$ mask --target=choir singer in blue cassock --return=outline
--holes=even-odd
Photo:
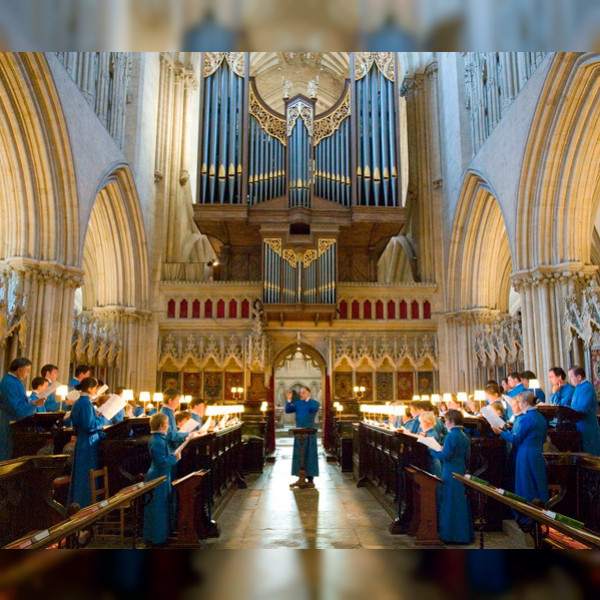
[[[292,391],[287,391],[286,396],[287,400],[285,408],[286,414],[295,413],[296,425],[299,428],[315,428],[315,417],[320,407],[320,403],[310,397],[310,388],[303,386],[300,391],[300,399],[292,402]],[[304,445],[304,465],[307,477],[308,487],[314,487],[313,478],[319,475],[318,463],[317,444],[316,434],[307,435],[307,439]],[[300,468],[300,440],[295,436],[292,465],[292,475],[299,476]],[[299,480],[291,484],[291,488],[299,484]]]
[[[600,427],[598,421],[598,400],[595,388],[591,382],[587,381],[584,369],[578,366],[574,366],[569,369],[569,378],[575,389],[570,407],[574,410],[584,414],[583,418],[576,423],[577,430],[581,433],[583,451],[594,456],[600,456]]]
[[[441,506],[439,510],[439,535],[445,543],[456,543],[465,544],[472,543],[474,539],[474,532],[470,509],[466,495],[464,485],[453,477],[453,473],[464,475],[466,471],[466,463],[470,454],[470,441],[463,428],[464,418],[462,413],[457,410],[449,410],[445,416],[447,432],[442,451],[429,450],[430,455],[440,460],[442,464],[442,495]]]
[[[494,432],[500,435],[503,440],[514,443],[516,447],[515,487],[515,494],[523,497],[529,502],[539,498],[545,503],[549,500],[549,495],[545,462],[543,456],[543,445],[546,440],[547,430],[547,421],[535,408],[536,398],[532,392],[523,392],[516,398],[523,413],[515,423],[513,431],[499,430],[494,428]]]
[[[25,358],[16,358],[10,363],[9,373],[5,375],[0,383],[0,461],[12,459],[13,443],[10,422],[24,418],[36,412],[36,406],[29,403],[23,382],[28,376],[31,370],[31,361]],[[37,401],[37,406],[42,406],[45,400],[41,399]]]

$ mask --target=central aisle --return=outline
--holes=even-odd
[[[237,490],[216,519],[221,530],[220,538],[201,542],[202,548],[245,549],[264,549],[287,548],[297,549],[416,548],[411,537],[403,535],[393,536],[387,532],[392,519],[367,488],[357,488],[351,473],[341,473],[337,464],[328,464],[319,441],[319,462],[320,476],[315,479],[316,489],[290,490],[289,484],[296,479],[290,475],[293,441],[291,436],[277,439],[277,458],[274,464],[266,466],[262,474],[247,475],[248,488]],[[499,534],[486,534],[486,547],[495,548],[518,547],[507,535]]]

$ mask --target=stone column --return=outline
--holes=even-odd
[[[588,285],[597,270],[596,266],[579,263],[566,263],[561,265],[543,266],[534,269],[516,272],[512,276],[512,283],[515,290],[520,293],[522,306],[524,356],[525,368],[533,371],[543,383],[547,370],[553,366],[569,367],[569,353],[563,329],[563,322],[566,299],[570,294],[579,292]]]
[[[4,260],[0,267],[3,282],[13,299],[17,299],[22,314],[19,334],[22,350],[21,354],[33,361],[32,374],[38,375],[44,363],[55,363],[59,368],[61,380],[66,380],[68,376],[72,329],[75,290],[82,285],[84,272],[79,268],[66,267],[53,263],[36,261],[24,258]],[[0,340],[0,344],[5,343],[5,338]],[[11,318],[10,312],[7,316]]]

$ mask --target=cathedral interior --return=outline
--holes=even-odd
[[[148,400],[170,387],[218,406],[243,404],[250,418],[266,418],[267,453],[282,443],[277,433],[294,425],[284,410],[286,390],[308,387],[322,407],[317,420],[326,448],[337,442],[339,413],[358,413],[360,404],[383,406],[425,396],[474,392],[515,372],[532,371],[547,391],[550,367],[582,365],[596,390],[600,390],[600,76],[600,54],[587,52],[303,52],[46,52],[0,54],[0,365],[4,375],[14,359],[23,355],[32,361],[32,378],[47,363],[57,364],[60,381],[72,378],[77,365],[86,364],[110,387],[123,387]]]

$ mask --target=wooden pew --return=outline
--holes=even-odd
[[[31,456],[18,458],[0,463],[0,545],[3,545],[29,531],[49,527],[63,520],[66,515],[66,508],[53,499],[53,480],[64,472],[69,457],[63,454],[55,456]]]
[[[595,549],[600,548],[600,537],[588,528],[581,528],[559,521],[545,513],[541,509],[529,503],[520,501],[504,496],[495,489],[457,474],[452,475],[483,498],[490,498],[505,505],[514,511],[526,518],[519,523],[521,528],[532,536],[536,549],[547,548],[574,549]],[[480,538],[480,546],[483,550],[484,541],[482,532]],[[478,511],[483,503],[477,503]]]
[[[33,530],[4,546],[5,549],[38,549],[56,547],[73,549],[81,547],[79,533],[85,530],[89,530],[95,523],[124,504],[134,504],[133,514],[135,519],[133,530],[132,546],[135,550],[138,532],[141,531],[141,515],[143,511],[142,498],[167,479],[163,476],[148,482],[141,482],[122,490],[107,500],[102,501],[76,512],[67,519],[45,529]],[[91,538],[87,538],[88,544]]]
[[[437,486],[443,482],[440,478],[422,469],[412,466],[406,466],[405,470],[412,481],[413,504],[414,508],[413,515],[407,533],[416,538],[415,543],[419,545],[444,545],[438,534],[438,527],[436,493]]]
[[[35,413],[17,421],[10,423],[13,434],[13,458],[36,455],[39,451],[47,445],[51,446],[51,454],[57,455],[62,453],[64,447],[70,440],[72,433],[72,429],[64,429],[63,422],[64,412],[56,412],[52,413]]]
[[[390,526],[390,533],[395,534],[405,534],[409,529],[415,510],[412,478],[406,476],[405,466],[410,466],[426,471],[429,467],[429,455],[426,447],[414,438],[398,431],[394,432],[379,426],[367,424],[362,421],[354,426],[354,473],[358,487],[369,484],[388,508],[397,512],[398,516]],[[506,443],[497,437],[472,437],[471,455],[467,466],[468,470],[500,487],[503,485],[506,465]],[[501,503],[489,502],[482,517],[482,527],[488,531],[501,529],[502,521],[506,516],[506,509]],[[486,431],[485,425],[480,418],[468,418],[472,420],[471,427],[480,434]]]
[[[599,507],[600,495],[600,457],[596,457],[583,453],[544,453],[547,468],[548,484],[561,490],[555,506],[556,510],[585,523],[589,529],[600,535],[600,512]]]
[[[220,533],[218,526],[210,517],[210,507],[211,503],[209,478],[211,472],[207,470],[201,470],[189,474],[171,483],[178,493],[178,516],[177,539],[176,543],[186,546],[197,544],[199,539],[219,537]]]

